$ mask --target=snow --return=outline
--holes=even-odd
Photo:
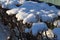
[[[23,20],[23,24],[28,23],[33,23],[37,22],[37,20],[36,15],[32,14],[30,14]]]
[[[60,9],[57,14],[59,17],[60,15]]]
[[[51,20],[49,19],[48,15],[43,15],[42,14],[41,19],[43,22],[47,22]]]
[[[58,11],[58,10],[53,4],[50,8],[50,10],[54,10],[55,13],[59,12]]]
[[[60,27],[60,22],[59,20],[57,27]]]
[[[54,34],[52,30],[50,29],[49,28],[47,32],[46,30],[47,37],[51,39],[54,38]]]
[[[40,17],[38,18],[43,20],[41,21],[48,22],[52,22],[54,20],[52,19],[56,20],[53,18],[57,18],[59,16],[52,10],[39,10],[41,11],[36,14]],[[49,19],[50,19],[50,20],[49,21]]]
[[[28,16],[28,13],[22,12],[18,12],[20,13],[16,14],[17,21],[18,21],[22,20]]]
[[[40,4],[40,3],[37,3],[38,2],[26,1],[22,6],[20,6],[20,10],[19,10],[20,13],[21,11],[30,14],[32,13],[32,14],[37,14],[37,12],[39,12],[43,8],[42,6],[46,6],[47,5],[48,6],[48,4],[45,3],[41,3],[41,6],[37,4]],[[49,11],[46,11],[44,10],[44,14],[48,14],[49,13]],[[40,12],[40,16],[41,16],[41,14],[44,15],[42,14],[43,12],[42,13]],[[44,4],[44,5],[42,5],[42,4]],[[24,8],[23,10],[22,8]],[[28,7],[29,6],[29,7]],[[40,7],[41,7],[41,8]],[[38,14],[39,15],[39,14]],[[19,19],[18,20],[19,20]]]
[[[14,0],[12,1],[12,0],[9,1],[9,0],[7,2],[5,1],[1,3],[2,4],[2,8],[12,9],[11,10],[8,10],[6,12],[9,15],[13,15],[16,14],[16,16],[15,16],[17,18],[17,21],[23,20],[23,24],[25,24],[25,23],[33,23],[31,28],[25,28],[25,30],[24,31],[25,33],[30,33],[32,31],[32,34],[33,36],[37,36],[38,35],[38,32],[46,31],[47,35],[49,38],[53,38],[54,37],[54,34],[57,35],[57,40],[60,40],[60,28],[54,28],[52,33],[52,30],[48,30],[48,28],[47,25],[44,22],[51,22],[56,19],[55,18],[57,18],[58,16],[60,16],[60,11],[54,5],[53,6],[50,6],[47,4],[46,3],[37,3],[37,2],[33,2],[33,1],[20,0],[19,2],[18,0]],[[9,32],[3,28],[3,30],[0,28],[0,38],[1,40],[6,40],[6,37],[10,38],[8,36],[10,36],[7,32]],[[54,22],[54,26],[60,26],[60,22]],[[19,36],[19,32],[18,32],[17,28],[14,29],[15,32],[16,32],[16,35],[18,35]],[[18,7],[16,6],[17,4],[24,4]],[[40,22],[38,23],[38,19],[41,19],[43,22]],[[48,31],[46,31],[47,29]],[[38,18],[37,18],[38,15]],[[4,31],[2,32],[2,31]],[[55,33],[53,34],[53,33]],[[26,1],[26,2],[25,2]],[[2,34],[2,35],[1,35]],[[6,35],[5,35],[6,34]]]
[[[40,7],[41,5],[42,9],[47,10],[49,10],[50,6],[48,4],[44,3],[40,3]]]
[[[55,28],[54,27],[53,32],[57,37],[56,40],[60,40],[60,28]]]
[[[25,0],[20,0],[20,4],[22,4],[27,1]]]
[[[53,19],[59,17],[54,13],[50,14],[47,15],[53,18]]]
[[[21,4],[21,8],[25,8],[27,9],[23,11],[28,12],[33,9],[37,11],[39,11],[41,9],[39,3],[31,1],[26,1],[22,6]],[[28,8],[28,6],[29,6],[29,7]]]
[[[23,12],[24,11],[25,13],[26,8],[23,7],[19,9],[21,10],[18,11],[18,13],[22,11]]]
[[[8,3],[3,3],[2,6],[2,8],[13,9],[11,8],[16,8],[17,6],[11,3],[10,4]]]
[[[57,26],[57,21],[54,21],[53,25],[56,26]]]
[[[48,14],[46,15],[50,14],[50,11],[49,10],[39,10],[45,14]]]
[[[41,32],[48,29],[47,25],[45,23],[41,22],[42,23],[33,23],[31,28],[32,32],[32,35],[35,36],[39,33],[37,32]]]
[[[18,18],[18,20],[23,19],[26,17],[24,16],[25,14],[31,14],[32,13],[32,14],[36,14],[38,12],[38,10],[40,10],[40,8],[39,7],[41,7],[38,5],[40,3],[32,2],[32,1],[27,1],[24,4],[20,6],[20,9],[17,14],[17,13],[16,18]],[[20,15],[21,13],[23,16]],[[21,17],[18,16],[19,14]],[[28,7],[29,6],[29,7]],[[22,12],[22,13],[21,12]],[[24,15],[23,15],[24,14]],[[24,18],[23,18],[24,17]]]
[[[8,10],[5,12],[9,15],[17,14],[19,9],[19,7],[9,10]]]
[[[19,5],[24,3],[26,1],[24,0],[19,0],[21,1],[17,0],[7,0],[6,2],[2,3],[2,8],[13,9],[11,8],[16,8],[17,6],[15,5],[19,4]]]
[[[44,4],[43,7],[44,8],[46,8],[43,10],[53,10],[55,14],[56,13],[58,12],[58,10],[54,5],[50,6],[49,5],[45,3],[41,3]]]
[[[32,14],[35,14],[39,16],[39,19],[42,19],[44,21],[44,19],[45,19],[46,22],[47,20],[50,21],[53,20],[56,17],[58,16],[56,15],[54,10],[59,10],[55,6],[52,6],[51,7],[48,4],[45,3],[37,3],[37,2],[33,2],[33,1],[26,1],[24,4],[19,7],[17,9],[15,8],[15,9],[12,9],[11,13],[8,9],[7,14],[11,15],[10,14],[16,14],[17,13],[16,17],[18,21],[21,20],[25,18],[25,16],[22,17],[22,16],[20,15],[22,11],[22,15],[23,15],[23,13],[25,13],[24,15],[26,14],[31,14],[32,13]],[[46,18],[43,18],[44,17],[44,14]],[[50,20],[47,19],[50,18]],[[45,6],[47,6],[46,8]],[[50,10],[48,10],[49,8]],[[15,10],[17,10],[16,12]],[[18,16],[19,14],[20,16]],[[30,6],[28,7],[28,6]],[[54,8],[52,9],[52,8]],[[18,10],[18,9],[20,9]],[[38,13],[38,12],[40,12]],[[51,9],[50,8],[51,8]],[[20,16],[21,16],[21,17]]]
[[[45,22],[52,22],[54,19],[55,18],[59,17],[55,14],[53,13],[51,14],[46,15],[46,14],[41,16],[42,21]]]
[[[60,20],[55,20],[57,21],[54,21],[53,25],[59,27],[60,27]]]
[[[6,0],[2,1],[3,0],[0,0],[0,4],[2,4],[6,2]]]
[[[47,39],[48,36],[48,39],[53,40],[54,38],[54,34],[52,30],[51,29],[47,29],[49,30],[43,32],[42,35],[44,39]]]

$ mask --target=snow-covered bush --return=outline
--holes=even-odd
[[[35,36],[35,37],[38,35],[38,33],[43,33],[43,32],[46,32],[46,35],[43,36],[44,37],[44,36],[47,36],[48,38],[53,40],[53,38],[55,34],[53,34],[52,30],[51,30],[50,29],[48,30],[48,28],[50,26],[50,27],[54,27],[50,25],[52,22],[54,22],[53,24],[54,24],[54,26],[56,26],[59,27],[60,26],[60,22],[54,22],[57,17],[60,16],[60,11],[54,5],[53,6],[50,6],[47,4],[46,3],[38,3],[39,2],[27,1],[25,2],[25,0],[20,0],[19,2],[18,0],[11,0],[10,1],[9,0],[7,2],[1,3],[2,4],[2,8],[12,9],[11,10],[8,10],[6,12],[8,15],[5,14],[4,15],[3,17],[4,17],[4,19],[6,19],[6,17],[7,17],[7,19],[8,21],[4,23],[10,22],[8,24],[11,27],[11,29],[14,29],[16,33],[17,32],[16,35],[18,32],[17,32],[17,29],[14,29],[15,27],[18,26],[18,28],[20,28],[20,30],[18,30],[22,32],[22,29],[25,33],[31,33],[33,36]],[[16,6],[17,4],[24,4],[18,7]],[[42,20],[42,22],[39,21]],[[49,26],[47,26],[49,24]],[[55,29],[53,31],[56,32],[54,31]],[[5,16],[7,16],[5,17]],[[16,19],[16,18],[18,18]],[[44,22],[46,22],[44,23]],[[45,24],[45,23],[47,23]],[[4,20],[5,21],[5,20]],[[47,25],[46,25],[47,24]],[[25,30],[24,30],[25,29]],[[41,35],[42,35],[42,34]]]
[[[38,32],[40,32],[44,31],[48,29],[47,25],[45,23],[41,22],[42,23],[33,23],[31,28],[32,32],[33,37],[34,36],[38,35]]]

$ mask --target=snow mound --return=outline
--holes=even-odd
[[[33,23],[31,30],[32,28],[32,35],[35,36],[39,33],[37,32],[41,32],[48,29],[47,25],[45,23],[41,22],[42,23]]]
[[[18,12],[20,13],[16,14],[17,21],[18,21],[22,20],[28,16],[28,13],[22,12]]]
[[[9,15],[12,15],[17,13],[19,9],[20,8],[13,8],[15,9],[8,10],[5,12]]]
[[[23,20],[23,24],[28,23],[33,23],[37,22],[37,19],[35,15],[34,14],[30,14]]]

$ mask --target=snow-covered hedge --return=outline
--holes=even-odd
[[[59,29],[60,30],[58,27],[57,29],[53,29],[54,34],[52,33],[52,30],[48,30],[48,26],[44,22],[48,22],[51,23],[51,22],[54,22],[56,20],[56,18],[58,18],[58,16],[60,16],[60,11],[54,5],[53,6],[50,6],[47,4],[46,3],[38,3],[38,2],[33,2],[33,1],[26,1],[26,2],[24,2],[26,0],[22,1],[23,4],[21,6],[17,7],[16,4],[20,4],[20,1],[17,1],[17,0],[14,1],[8,1],[8,2],[2,3],[2,8],[12,9],[11,10],[8,10],[6,12],[10,16],[10,15],[13,15],[16,14],[14,17],[14,18],[16,17],[18,19],[14,21],[20,21],[16,23],[16,24],[20,26],[20,24],[17,24],[18,23],[21,21],[23,24],[26,24],[26,23],[28,24],[31,23],[32,24],[31,28],[25,28],[25,30],[24,29],[25,33],[32,33],[33,36],[37,36],[39,32],[46,31],[48,38],[53,38],[54,37],[55,32],[58,32],[54,30],[58,30]],[[56,23],[54,23],[54,26],[57,26],[57,22]],[[58,40],[60,40],[59,37],[57,34],[59,34],[59,33],[56,34],[58,36],[57,38],[58,38]],[[21,20],[23,20],[23,22]],[[42,20],[42,22],[40,20]],[[60,25],[60,23],[58,25]],[[23,27],[24,25],[22,25]],[[11,17],[10,17],[11,18]],[[49,24],[50,25],[50,24]],[[27,26],[28,27],[28,26]],[[48,31],[47,30],[48,30]],[[52,36],[51,36],[52,35]]]

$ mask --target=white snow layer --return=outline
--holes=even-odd
[[[23,24],[28,23],[33,23],[37,22],[37,20],[36,15],[32,14],[30,14],[23,20]]]
[[[42,23],[33,23],[31,30],[32,28],[32,35],[35,36],[39,33],[37,32],[40,32],[44,31],[48,29],[47,25],[45,23],[41,22]]]
[[[22,12],[18,12],[20,13],[16,14],[17,21],[18,21],[22,20],[28,16],[28,13]]]
[[[58,10],[55,6],[52,6],[50,7],[48,4],[45,3],[38,3],[36,2],[35,3],[31,1],[26,1],[22,6],[20,6],[20,9],[18,13],[22,11],[23,13],[31,14],[32,13],[32,14],[35,14],[38,15],[39,19],[42,19],[42,21],[44,21],[44,22],[52,22],[54,20],[54,18],[58,17],[56,13],[54,10]],[[19,17],[18,15],[17,17]],[[20,18],[18,20],[20,20]],[[25,20],[27,20],[27,18]],[[23,19],[23,16],[22,19]],[[28,6],[30,6],[28,7]],[[45,7],[45,6],[47,6]],[[26,18],[24,17],[24,18]],[[40,4],[40,5],[39,5]],[[44,8],[44,9],[43,9]],[[50,10],[49,9],[50,9]],[[57,12],[58,12],[58,11]],[[18,14],[19,15],[19,14]],[[24,15],[25,15],[25,14]],[[21,15],[20,15],[21,16]]]
[[[9,15],[17,14],[19,10],[19,6],[18,8],[10,9],[12,10],[8,10],[5,12]]]

